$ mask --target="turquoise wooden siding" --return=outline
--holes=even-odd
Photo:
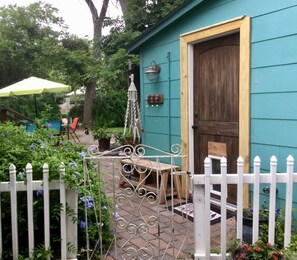
[[[169,151],[172,144],[180,141],[180,48],[179,38],[182,34],[244,15],[251,17],[251,84],[250,88],[251,94],[251,109],[250,114],[251,126],[250,147],[251,168],[254,156],[259,155],[262,161],[262,171],[268,171],[270,156],[275,155],[279,162],[278,171],[284,171],[287,156],[292,153],[297,163],[297,15],[297,0],[272,0],[268,2],[263,0],[214,0],[204,1],[199,0],[191,2],[192,9],[185,12],[183,16],[175,14],[170,19],[170,24],[165,22],[166,26],[161,25],[153,29],[150,35],[145,36],[145,41],[140,40],[136,50],[140,53],[141,101],[141,106],[143,122],[143,142],[150,145]],[[161,66],[161,71],[157,82],[150,82],[145,78],[144,73],[153,59]],[[164,93],[164,104],[156,108],[146,107],[146,95],[155,93]],[[283,198],[284,189],[280,187],[278,197]],[[193,2],[197,3],[196,7]]]

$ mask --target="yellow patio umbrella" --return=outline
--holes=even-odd
[[[34,78],[33,76],[28,78],[1,89],[0,90],[0,97],[5,97],[23,95],[34,95],[35,105],[36,115],[37,117],[36,95],[35,97],[36,94],[49,93],[62,92],[71,90],[71,86],[70,86],[60,83],[48,80],[35,77]]]

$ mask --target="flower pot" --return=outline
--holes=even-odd
[[[253,223],[253,219],[251,218],[250,218],[243,217],[243,228],[242,233],[243,235],[242,240],[246,242],[247,243],[251,244],[252,242]],[[262,224],[268,224],[268,219],[266,220],[259,220],[259,225]]]
[[[105,139],[100,139],[98,140],[99,146],[99,151],[102,151],[109,150],[110,146],[110,139],[112,138],[109,138]]]
[[[135,146],[139,144],[139,140],[137,138],[134,143],[133,141],[135,141],[133,139],[135,138],[131,137],[127,137],[129,138],[125,138],[125,144],[126,144],[130,145]]]

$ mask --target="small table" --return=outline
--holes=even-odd
[[[178,173],[180,171],[180,167],[169,164],[152,161],[138,157],[134,158],[128,158],[121,160],[121,164],[122,170],[119,183],[119,187],[124,187],[125,183],[136,186],[137,190],[144,189],[153,192],[159,196],[159,203],[165,203],[167,196],[176,195],[180,200],[181,196],[181,186],[180,177]],[[174,190],[171,191],[170,187],[168,187],[169,174],[173,174],[173,182]],[[152,175],[152,183],[147,183],[148,175]],[[157,176],[160,176],[159,189],[157,186]],[[126,171],[124,168],[129,166],[133,169]],[[124,176],[128,174],[130,176]]]

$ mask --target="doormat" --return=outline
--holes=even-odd
[[[174,213],[175,213],[189,219],[190,221],[194,221],[194,210],[193,203],[186,203],[184,204],[179,204],[174,206],[173,209]],[[218,213],[212,210],[210,210],[210,221],[211,225],[220,222],[221,215]],[[171,211],[172,207],[171,206],[167,208]]]

